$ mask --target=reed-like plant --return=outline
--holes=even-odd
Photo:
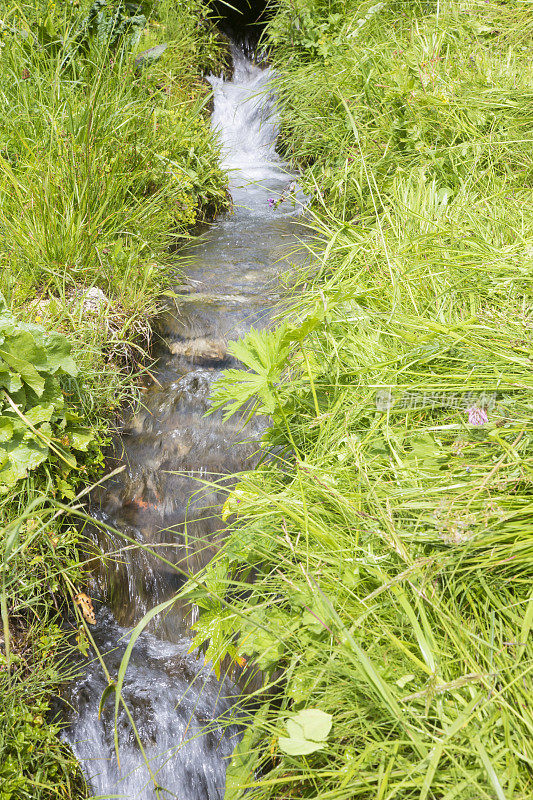
[[[112,405],[124,395],[123,367],[136,367],[150,343],[149,321],[161,307],[160,298],[179,270],[178,244],[189,236],[190,228],[226,205],[226,178],[218,166],[218,145],[210,129],[206,105],[209,95],[200,70],[221,64],[220,49],[207,23],[201,28],[192,10],[161,4],[159,19],[154,13],[128,18],[124,3],[86,3],[79,5],[9,7],[2,22],[2,74],[0,78],[0,112],[4,118],[0,140],[0,236],[0,290],[12,306],[23,309],[28,318],[62,330],[74,341],[83,371],[93,377],[93,386]],[[135,65],[136,51],[152,47],[168,36],[170,40],[161,60],[142,68]],[[107,300],[88,313],[83,295],[90,289],[102,291]]]

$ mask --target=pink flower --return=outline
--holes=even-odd
[[[488,417],[486,411],[482,408],[475,406],[473,406],[467,409],[468,415],[468,420],[469,424],[476,426],[481,426],[486,423],[488,423]]]

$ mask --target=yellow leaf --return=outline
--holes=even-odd
[[[96,624],[96,619],[91,598],[87,594],[83,593],[78,593],[74,598],[75,604],[80,606],[83,615],[86,621],[91,624]]]

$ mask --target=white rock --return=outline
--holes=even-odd
[[[98,313],[102,307],[109,304],[109,300],[101,289],[97,287],[92,287],[83,295],[82,306],[83,311],[87,313]]]

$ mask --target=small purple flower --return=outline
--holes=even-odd
[[[467,409],[468,415],[468,420],[469,424],[476,426],[481,426],[486,423],[488,423],[488,417],[486,411],[482,408],[475,406],[473,406]]]
[[[276,204],[276,202],[274,198],[268,198],[268,202],[269,208],[274,208]]]

